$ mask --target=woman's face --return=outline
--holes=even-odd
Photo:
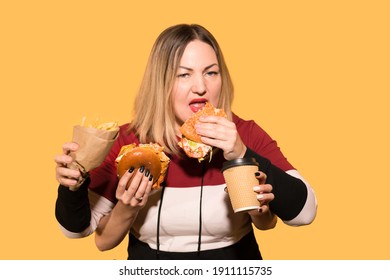
[[[190,42],[185,49],[179,64],[174,83],[172,95],[173,99],[173,106],[176,118],[176,130],[193,114],[202,108],[207,101],[216,106],[217,106],[221,90],[221,80],[220,71],[216,54],[211,46],[199,40],[195,40]]]

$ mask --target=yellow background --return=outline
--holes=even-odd
[[[389,136],[388,132],[390,55],[389,32],[390,22],[388,1],[181,1],[2,1],[0,5],[0,52],[1,134],[0,259],[126,259],[126,241],[113,250],[102,253],[95,248],[93,237],[77,240],[66,239],[59,230],[54,215],[57,186],[54,170],[54,155],[61,153],[62,144],[71,139],[72,126],[80,123],[82,116],[127,122],[130,117],[133,98],[140,82],[151,46],[158,34],[168,26],[179,23],[200,23],[215,35],[222,47],[235,84],[236,92],[234,111],[244,118],[256,120],[279,144],[287,157],[313,186],[319,199],[318,215],[314,223],[308,227],[293,228],[279,222],[277,229],[256,234],[265,259],[390,259],[389,228]]]

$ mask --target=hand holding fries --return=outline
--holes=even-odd
[[[78,183],[74,186],[68,186],[72,190],[77,190],[78,188],[83,182],[88,175],[89,171],[99,166],[103,161],[117,138],[119,130],[117,122],[112,122],[98,123],[97,121],[93,124],[89,125],[85,125],[85,118],[83,118],[81,125],[77,125],[73,127],[73,137],[72,142],[78,144],[78,149],[72,150],[68,150],[69,155],[73,159],[70,163],[66,163],[66,167],[80,172],[81,176],[77,176]],[[60,174],[57,167],[57,180],[65,176],[61,176],[65,171]],[[57,165],[59,165],[60,159],[56,159]],[[71,175],[76,175],[74,171]],[[70,173],[70,170],[65,172]]]

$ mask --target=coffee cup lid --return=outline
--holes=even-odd
[[[237,166],[248,165],[254,165],[259,166],[258,162],[254,159],[256,158],[238,158],[238,159],[227,161],[223,163],[222,172],[227,169]]]

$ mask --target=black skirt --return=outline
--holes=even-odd
[[[229,246],[217,249],[192,252],[174,252],[158,251],[149,247],[149,245],[137,239],[131,234],[129,235],[128,256],[128,260],[206,260],[263,260],[253,232],[252,230],[238,242]]]

